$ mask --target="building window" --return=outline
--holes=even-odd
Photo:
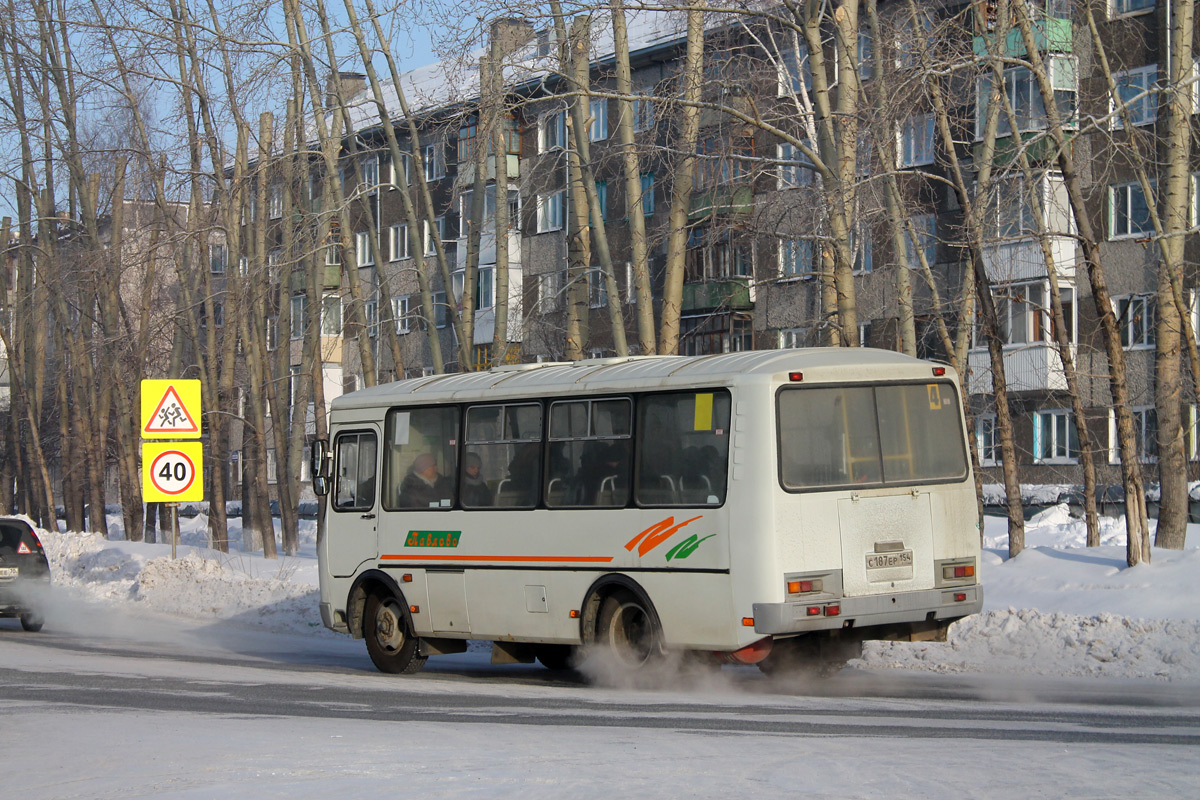
[[[800,348],[808,346],[809,338],[812,332],[811,328],[805,326],[783,329],[779,331],[779,349],[791,349]]]
[[[604,273],[599,267],[592,267],[587,271],[588,280],[589,302],[589,308],[599,308],[608,306],[608,298],[607,287]]]
[[[340,243],[336,243],[327,246],[325,250],[325,262],[327,266],[336,266],[341,264],[341,247]]]
[[[401,296],[399,297],[393,297],[391,301],[393,318],[395,323],[395,329],[397,334],[406,334],[410,332],[410,322],[409,318],[410,300],[410,296]]]
[[[1113,76],[1116,86],[1118,96],[1132,125],[1137,126],[1149,124],[1156,120],[1156,98],[1154,91],[1157,75],[1157,64],[1152,64],[1126,71],[1118,72]],[[1112,127],[1116,129],[1123,127],[1123,121],[1115,103],[1110,98],[1110,110],[1113,114]]]
[[[808,49],[804,42],[799,42],[796,49],[788,49],[780,54],[781,60],[779,79],[778,94],[782,96],[794,95],[800,93],[802,88],[806,91],[811,91],[811,69]]]
[[[268,201],[269,215],[270,219],[274,220],[282,218],[283,214],[283,193],[281,184],[270,184],[268,191]]]
[[[264,327],[265,331],[266,347],[268,352],[274,352],[278,346],[278,317],[273,316],[265,319],[265,323]]]
[[[1004,70],[1003,89],[1008,96],[1020,131],[1041,130],[1047,127],[1046,107],[1034,76],[1027,67],[1014,67]],[[1065,125],[1073,125],[1075,121],[1078,87],[1076,62],[1072,56],[1056,55],[1047,57],[1046,61],[1059,119]],[[976,104],[976,141],[983,139],[987,119],[988,106],[991,101],[991,76],[984,76],[978,80]],[[997,137],[1004,137],[1012,134],[1008,113],[1001,113],[998,120]]]
[[[428,220],[423,221],[425,248],[424,255],[431,256],[436,254],[436,241],[444,241],[445,237],[445,219],[442,215],[435,219],[432,228]]]
[[[811,186],[815,168],[812,161],[801,149],[790,143],[782,143],[777,146],[777,158],[779,162],[778,189],[784,189],[802,186]]]
[[[1003,346],[1020,347],[1031,343],[1054,342],[1048,281],[1013,284],[992,287],[996,298],[995,304]],[[1069,342],[1075,344],[1075,288],[1070,286],[1060,286],[1060,299]],[[985,346],[977,331],[974,347],[979,348]]]
[[[641,200],[643,215],[648,217],[653,215],[655,210],[654,181],[654,173],[643,173],[641,176]]]
[[[564,189],[552,194],[546,195],[538,195],[537,202],[537,229],[539,233],[551,231],[561,230],[563,226],[565,213],[565,202],[566,194]]]
[[[1034,463],[1075,463],[1079,453],[1079,446],[1076,428],[1070,410],[1043,410],[1035,412],[1033,419]]]
[[[369,230],[355,233],[356,253],[356,261],[359,267],[372,266],[374,263]]]
[[[1110,16],[1117,16],[1142,12],[1149,11],[1155,8],[1155,0],[1110,0]]]
[[[810,277],[813,271],[812,267],[814,254],[812,241],[804,239],[785,239],[780,244],[780,277],[785,278]]]
[[[377,299],[373,298],[364,301],[364,314],[368,331],[368,336],[374,338],[379,334],[378,303]]]
[[[393,261],[410,258],[409,246],[408,227],[407,223],[394,225],[389,228],[389,259]]]
[[[539,152],[544,153],[564,148],[566,144],[566,130],[565,111],[559,110],[542,117],[539,121]]]
[[[459,128],[457,142],[457,160],[459,164],[464,164],[472,161],[474,154],[474,149],[478,131],[478,123],[476,117],[471,117]]]
[[[852,271],[858,275],[873,272],[873,243],[870,231],[863,229],[851,231],[850,243],[853,261]]]
[[[537,300],[539,313],[551,313],[561,309],[567,281],[566,280],[566,271],[561,270],[537,275],[538,285],[538,296]]]
[[[898,167],[903,168],[932,164],[934,160],[934,117],[931,113],[912,116],[902,121],[898,134]]]
[[[1133,421],[1137,462],[1145,463],[1157,461],[1157,420],[1156,409],[1152,406],[1137,406],[1130,409]],[[1109,464],[1121,464],[1120,445],[1115,410],[1109,409],[1108,418],[1109,440]]]
[[[426,181],[438,180],[446,176],[445,143],[439,140],[424,147],[424,173]]]
[[[373,155],[360,160],[360,170],[362,181],[363,189],[368,192],[373,191],[379,186],[379,159],[378,155]]]
[[[238,261],[238,275],[241,277],[246,277],[249,273],[249,259],[245,256],[241,256]]]
[[[1150,234],[1153,230],[1147,198],[1139,182],[1109,186],[1110,206],[1110,239],[1144,236]],[[1154,181],[1150,187],[1154,189]]]
[[[434,308],[434,313],[435,327],[440,329],[446,327],[448,323],[449,311],[446,292],[442,291],[433,293],[432,297]]]
[[[633,127],[635,132],[643,132],[653,128],[655,121],[655,114],[651,92],[643,91],[638,93],[633,102]]]
[[[857,38],[857,61],[860,80],[867,80],[873,78],[874,64],[874,41],[868,30],[860,29]]]
[[[985,235],[992,239],[1009,239],[1027,236],[1035,232],[1036,227],[1030,195],[1030,190],[1022,180],[1016,179],[998,180],[994,187],[994,193],[988,197],[984,223]]]
[[[291,299],[291,327],[290,336],[292,340],[298,340],[304,337],[305,317],[307,298],[305,295],[293,295]]]
[[[589,131],[589,140],[593,142],[608,138],[608,104],[607,99],[591,99],[589,106],[590,120]]]
[[[341,336],[343,319],[342,310],[342,301],[339,294],[325,294],[322,300],[321,332],[323,336],[332,337]]]
[[[1114,298],[1115,310],[1123,349],[1136,349],[1154,347],[1156,343],[1156,298],[1151,293]]]
[[[914,25],[911,16],[906,13],[900,17],[898,34],[896,40],[896,67],[903,69],[913,69],[919,66],[919,57],[920,53],[917,36],[914,32]],[[917,25],[926,34],[922,40],[928,43],[932,41],[933,16],[926,10],[917,10]]]
[[[998,433],[996,415],[977,415],[975,423],[975,440],[980,466],[996,466],[1001,464],[1001,448]]]
[[[213,274],[224,274],[227,268],[228,252],[226,244],[222,243],[217,243],[209,245],[210,255],[210,269]]]
[[[932,214],[923,214],[909,217],[908,221],[911,226],[911,232],[906,225],[905,238],[905,260],[910,269],[921,269],[921,261],[918,254],[924,254],[925,265],[932,266],[937,262],[937,245],[936,216]]]
[[[401,170],[399,171],[403,176],[403,185],[408,186],[411,181],[411,156],[407,153],[401,153]],[[390,186],[395,187],[401,185],[400,179],[394,159],[389,166],[390,173],[389,180]]]

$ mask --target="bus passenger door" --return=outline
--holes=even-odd
[[[379,471],[378,426],[370,424],[337,432],[333,443],[334,459],[334,481],[326,527],[328,566],[330,573],[337,577],[351,576],[365,562],[373,562],[377,555],[377,527]]]

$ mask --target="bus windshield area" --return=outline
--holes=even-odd
[[[778,420],[781,481],[785,489],[796,491],[842,487],[862,487],[956,481],[967,477],[967,465],[957,393],[950,382],[919,384],[787,388],[778,394]]]

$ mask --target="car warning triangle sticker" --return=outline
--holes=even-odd
[[[19,545],[17,549],[17,554],[31,554],[32,552],[26,543],[23,540]]]
[[[150,421],[143,430],[147,433],[199,433],[199,427],[181,400],[174,386],[169,386],[152,415]]]

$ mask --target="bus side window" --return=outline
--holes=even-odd
[[[338,436],[336,444],[336,482],[333,503],[334,511],[367,511],[374,507],[376,480],[376,456],[377,446],[375,433],[344,433]]]
[[[384,477],[383,505],[386,510],[448,510],[453,507],[458,478],[457,449],[459,412],[457,407],[444,406],[436,408],[394,409],[387,414],[384,444]]]
[[[541,405],[526,403],[505,405],[474,406],[467,408],[465,440],[467,451],[464,457],[460,497],[463,508],[531,508],[536,505],[540,476]]]
[[[625,507],[629,497],[631,405],[628,399],[617,399],[556,402],[551,406],[549,460],[547,468],[546,501],[549,507]]]
[[[730,395],[723,391],[680,393],[643,396],[639,406],[637,503],[644,506],[714,506],[724,503],[727,477],[730,413]]]

